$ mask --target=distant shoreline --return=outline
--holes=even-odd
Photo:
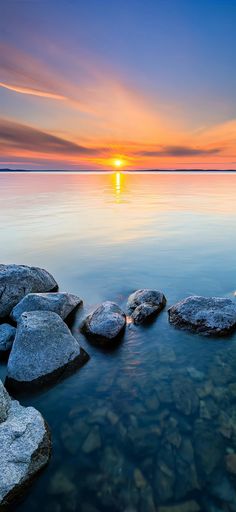
[[[202,173],[215,173],[213,174],[220,173],[218,174],[227,173],[236,173],[236,169],[226,169],[222,170],[212,169],[136,169],[130,170],[126,169],[102,170],[103,169],[97,170],[84,170],[60,169],[56,170],[42,169],[10,169],[4,168],[0,169],[0,173],[53,173],[88,174],[105,174],[118,173],[130,174],[161,173],[166,174],[177,173],[197,173],[195,174]]]

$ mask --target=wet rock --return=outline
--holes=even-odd
[[[190,415],[196,413],[198,409],[199,405],[199,399],[197,395],[196,390],[191,380],[180,377],[182,378],[172,380],[172,391],[176,409],[186,415]]]
[[[156,290],[145,289],[141,289],[131,294],[128,299],[127,306],[127,310],[131,317],[132,317],[135,324],[140,324],[144,322],[149,318],[157,314],[165,307],[166,303],[166,299],[163,293]]]
[[[200,507],[196,501],[192,500],[174,505],[166,506],[162,506],[158,507],[158,512],[198,512],[200,511]]]
[[[46,465],[49,459],[51,446],[49,433],[42,416],[37,410],[31,407],[24,408],[16,400],[11,400],[1,382],[0,389],[0,412],[1,416],[0,431],[0,507],[7,505],[18,498],[39,471]]]
[[[83,364],[87,359],[78,342],[72,335],[68,327],[56,313],[43,311],[22,313],[19,323],[13,347],[8,361],[7,372],[7,385],[17,388],[22,387],[27,387],[32,388],[32,385],[40,386],[53,381],[59,377],[65,376],[68,372],[74,370]]]
[[[1,379],[0,382],[0,424],[7,419],[11,405],[11,401],[10,397],[7,392],[3,385]]]
[[[117,424],[119,421],[119,417],[112,411],[108,411],[107,413],[107,417],[110,422],[113,426]]]
[[[236,326],[236,303],[227,298],[208,297],[194,296],[190,296],[170,308],[168,312],[169,314],[169,321],[177,327],[186,329],[204,335],[222,336],[230,333]]]
[[[10,314],[14,306],[27,294],[33,292],[49,292],[58,287],[58,286],[54,278],[46,270],[36,267],[31,267],[23,265],[17,265],[11,264],[9,265],[0,265],[0,318],[5,318]]]
[[[234,453],[229,453],[227,454],[225,459],[227,471],[232,474],[235,475],[236,475],[236,453],[232,452]]]
[[[125,328],[126,322],[126,316],[124,312],[119,308],[119,306],[112,302],[106,301],[96,308],[96,310],[87,317],[84,322],[81,328],[82,332],[90,339],[95,343],[109,346],[112,342],[117,340],[123,333]]]
[[[91,430],[84,442],[82,446],[82,450],[84,453],[89,454],[93,452],[101,447],[101,439],[99,427],[95,427],[95,428]]]
[[[8,324],[5,323],[0,325],[0,352],[5,352],[10,350],[11,348],[15,337],[16,329],[12,326]]]
[[[32,311],[51,311],[57,313],[64,320],[74,309],[82,304],[82,300],[77,296],[69,293],[55,292],[53,293],[30,293],[25,296],[13,309],[10,316],[17,323],[22,313]]]

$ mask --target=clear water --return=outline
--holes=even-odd
[[[39,394],[21,397],[21,403],[33,405],[41,411],[50,426],[53,440],[53,451],[50,463],[31,488],[24,501],[16,509],[20,511],[153,512],[162,506],[191,501],[183,511],[197,510],[208,512],[236,510],[235,475],[232,466],[236,449],[236,335],[221,340],[204,338],[174,329],[169,325],[166,310],[149,326],[128,326],[122,342],[113,352],[105,353],[89,344],[79,332],[80,319],[104,299],[113,300],[124,307],[129,294],[138,288],[149,287],[163,290],[170,305],[191,294],[226,296],[233,298],[236,287],[236,174],[68,174],[9,174],[0,174],[1,195],[0,200],[1,260],[5,263],[21,263],[41,266],[49,270],[59,282],[61,290],[77,293],[84,299],[84,308],[76,317],[72,330],[91,357],[90,361],[70,378]],[[6,369],[3,360],[0,366],[0,376],[4,380]],[[85,440],[90,447],[87,454]]]

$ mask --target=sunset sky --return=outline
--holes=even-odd
[[[111,169],[118,160],[124,169],[169,169],[176,168],[235,169],[236,162],[236,0],[0,0],[0,33],[1,45],[0,68],[0,166],[21,169],[71,169],[76,170]]]

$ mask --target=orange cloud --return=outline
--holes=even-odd
[[[65,100],[66,98],[65,96],[54,93],[43,91],[37,89],[26,87],[8,84],[1,82],[0,83],[0,87],[6,88],[7,89],[18,93],[25,94],[42,97],[60,100]]]

